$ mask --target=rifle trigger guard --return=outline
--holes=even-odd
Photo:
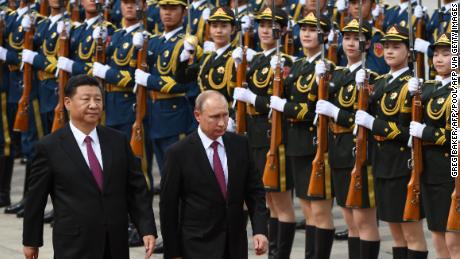
[[[408,169],[412,169],[413,167],[413,160],[411,157],[409,160],[408,158],[407,165]]]
[[[318,143],[316,135],[314,138],[313,136],[313,144],[315,147]]]
[[[355,157],[356,157],[356,146],[352,148],[352,156]]]

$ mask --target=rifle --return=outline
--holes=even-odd
[[[357,126],[358,132],[356,136],[356,143],[354,151],[355,153],[355,163],[351,174],[351,178],[348,191],[346,203],[346,207],[351,208],[362,208],[362,198],[363,174],[362,169],[365,167],[367,159],[367,129],[361,126]],[[366,111],[368,107],[369,89],[369,83],[366,75],[364,83],[360,87],[358,99],[358,109]],[[365,38],[362,31],[362,24],[363,20],[361,7],[359,10],[359,46],[361,53],[361,65],[364,70],[366,68]],[[359,6],[362,6],[362,0],[359,0]]]
[[[407,187],[407,193],[403,217],[404,221],[420,221],[420,177],[423,169],[422,156],[422,139],[411,136],[412,148],[411,158],[408,162],[408,165],[411,170],[411,177]],[[419,91],[416,92],[412,100],[412,120],[418,122],[422,122],[422,106],[420,97],[421,93],[420,84],[419,85]],[[408,9],[409,42],[410,51],[412,62],[414,55],[413,29],[412,18],[412,7],[409,2]],[[414,64],[414,76],[418,78],[417,64]]]
[[[425,78],[425,57],[424,53],[418,52],[415,54],[416,58],[416,65],[415,63],[417,73],[416,76],[423,79]],[[425,22],[423,18],[419,18],[416,22],[416,38],[424,39],[425,26]],[[419,5],[422,6],[422,0],[419,0]]]
[[[61,69],[58,73],[58,89],[59,99],[54,111],[55,112],[52,125],[52,132],[53,132],[63,127],[66,121],[65,116],[65,112],[64,99],[65,95],[64,93],[65,87],[69,79],[69,73]],[[69,32],[66,31],[66,24],[68,23],[67,18],[64,22],[64,27],[59,37],[59,46],[58,55],[64,57],[69,57]],[[60,0],[61,8],[64,8],[64,0]]]
[[[316,149],[316,154],[312,164],[312,169],[310,178],[309,187],[307,192],[309,196],[318,197],[325,197],[325,177],[327,164],[328,130],[328,118],[324,115],[318,115],[319,120],[317,128]],[[319,0],[316,3],[316,11],[318,40],[321,47],[321,60],[327,64],[325,60],[324,37],[324,33],[321,28],[320,21],[320,15]],[[326,81],[326,74],[320,75],[318,90],[318,100],[328,100],[328,91]]]
[[[130,145],[132,149],[135,156],[143,160],[145,152],[144,147],[145,146],[143,122],[146,112],[146,98],[147,94],[145,86],[136,86],[136,106],[135,104],[136,116],[135,121],[132,127],[132,131],[131,136]],[[148,72],[147,59],[148,36],[147,33],[144,29],[145,27],[141,26],[142,33],[144,37],[143,44],[142,48],[138,50],[137,59],[137,68]],[[142,16],[142,11],[140,11],[140,15],[138,12],[138,16]]]
[[[49,15],[49,5],[48,0],[41,0],[40,3],[40,7],[39,11],[40,15],[42,15],[48,17]]]
[[[341,12],[340,14],[340,18],[339,22],[340,30],[342,30],[345,26],[347,21],[347,17],[349,16],[348,10],[346,8],[345,11]],[[347,8],[349,4],[347,0],[346,3]],[[332,20],[332,15],[331,18]]]
[[[101,38],[103,37],[99,37],[96,41],[95,55],[96,57],[95,58],[96,62],[103,64],[105,63],[106,56],[105,49],[105,44],[104,39]],[[100,27],[101,34],[103,30],[105,30],[103,22],[105,18],[105,9],[103,12],[102,7],[102,5],[101,0],[95,0],[96,5],[99,15],[100,13],[98,20],[98,25],[96,25]],[[103,79],[97,78],[97,81],[98,79],[100,85],[105,89],[105,84]]]
[[[453,194],[452,192],[451,200],[451,204],[449,212],[448,220],[446,230],[449,231],[456,232],[460,232],[460,177],[457,175],[455,179],[455,188]],[[460,159],[460,153],[457,158]],[[458,166],[457,168],[457,172],[458,174]]]
[[[13,127],[13,131],[25,132],[29,129],[29,103],[30,95],[32,88],[33,72],[32,65],[24,62],[23,67],[23,80],[24,86],[22,95],[18,103],[18,109]],[[31,19],[31,27],[26,30],[24,41],[24,49],[33,50],[33,44],[35,29],[34,25],[35,21],[35,16],[33,13],[29,3],[27,7],[28,8],[27,13]]]
[[[284,37],[284,52],[289,55],[294,55],[294,41],[293,37],[292,28],[290,20],[289,19],[286,33]]]
[[[110,13],[113,6],[113,0],[105,0],[104,3],[103,17],[105,21],[110,21]]]
[[[71,20],[74,22],[79,22],[80,20],[80,7],[79,9],[80,4],[79,1],[76,0],[72,3],[71,8]]]
[[[376,0],[376,3],[379,7],[380,5],[380,11],[378,16],[376,20],[375,21],[375,27],[378,29],[383,31],[384,16],[384,5],[382,4],[382,0]]]
[[[282,142],[282,130],[281,125],[282,121],[282,116],[281,112],[272,109],[271,114],[271,125],[270,148],[267,154],[266,163],[264,168],[263,179],[264,186],[269,189],[278,190],[280,186],[279,175],[281,169],[280,166],[279,155]],[[276,25],[275,20],[275,6],[273,0],[272,17],[272,22],[273,38],[277,41],[276,54],[278,58],[278,62],[275,69],[273,85],[273,96],[282,96],[281,68],[280,37],[280,28]]]
[[[190,0],[187,0],[187,21],[186,34],[184,38],[184,41],[186,41],[190,44],[196,47],[199,43],[198,38],[194,35],[192,34],[191,25],[192,21],[191,20],[191,12],[190,7],[191,5]],[[194,63],[195,53],[196,55],[196,50],[192,52],[191,53],[191,54],[188,61],[188,65],[192,65]]]
[[[337,53],[338,43],[338,37],[335,29],[334,22],[333,12],[334,8],[334,1],[328,1],[327,5],[330,18],[331,27],[334,32],[334,39],[331,43],[330,41],[329,44],[327,59],[334,63],[334,64],[338,64],[338,57]]]

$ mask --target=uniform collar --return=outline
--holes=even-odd
[[[206,0],[200,0],[198,1],[194,1],[191,3],[194,9],[196,9],[203,4]]]
[[[23,8],[19,8],[16,10],[18,15],[17,17],[18,19],[26,13],[28,9],[28,7],[21,7]]]
[[[267,57],[271,55],[276,49],[276,48],[276,47],[269,50],[263,51],[263,54]]]
[[[125,34],[128,34],[137,29],[140,25],[140,23],[137,23],[128,27],[124,28],[125,32]]]
[[[393,72],[391,71],[388,73],[392,76],[392,80],[391,78],[390,83],[401,75],[408,70],[409,70],[409,67],[405,67],[401,69]]]
[[[307,56],[307,61],[310,63],[312,63],[317,57],[321,55],[321,51],[317,53],[316,54],[309,58]]]
[[[96,23],[99,18],[99,16],[95,16],[95,17],[88,19],[87,19],[83,22],[86,24],[86,28],[88,28],[92,26],[92,25]]]
[[[166,33],[166,32],[163,33],[163,37],[167,40],[168,40],[175,35],[175,34],[181,30],[182,30],[182,26],[179,26],[179,27],[171,31]]]
[[[238,7],[238,14],[240,14],[247,9],[247,4],[245,4]]]
[[[216,50],[216,55],[215,59],[216,59],[222,55],[231,45],[230,43],[225,46]]]
[[[447,77],[443,79],[440,80],[440,81],[442,85],[443,86],[447,85],[452,82],[451,81],[452,78],[450,76],[448,77]]]
[[[354,72],[360,65],[361,67],[362,61],[358,61],[360,62],[355,63],[350,66],[347,66],[347,68],[348,68],[350,72]]]
[[[53,25],[54,26],[55,23],[63,17],[63,14],[62,13],[52,16],[49,17],[50,22],[51,22],[49,27],[50,29]]]

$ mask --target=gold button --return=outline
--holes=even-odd
[[[309,131],[313,131],[315,129],[313,127],[309,127]]]
[[[126,92],[124,95],[124,98],[128,98],[128,94]]]
[[[406,148],[402,147],[401,146],[400,151],[404,151],[405,149]]]
[[[384,131],[387,132],[390,130],[387,128],[385,128]]]
[[[444,153],[444,156],[447,157],[450,155],[448,153]]]
[[[172,108],[175,109],[177,108],[177,105],[173,105]]]
[[[298,109],[297,105],[294,109],[294,110],[298,110]]]
[[[356,143],[356,138],[353,138],[353,142]]]
[[[379,143],[377,143],[377,146],[380,147],[382,145]]]
[[[380,116],[376,115],[375,118],[378,118]]]
[[[349,118],[348,122],[349,120],[349,122],[353,122],[353,118]]]

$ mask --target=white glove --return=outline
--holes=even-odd
[[[278,57],[279,56],[276,55],[272,56],[270,61],[270,65],[273,71],[276,69],[276,65],[278,64]],[[283,57],[282,56],[280,62],[279,60],[280,66],[282,69],[284,66],[285,58]]]
[[[359,69],[355,75],[355,81],[358,87],[360,87],[364,82],[366,78],[366,71],[364,69],[360,69],[360,71]],[[358,90],[360,90],[359,88]]]
[[[191,53],[187,50],[184,48],[181,53],[180,56],[180,62],[183,62],[188,61],[191,56]]]
[[[207,21],[210,15],[210,10],[208,7],[204,9],[201,15],[202,15],[202,17],[204,21]]]
[[[229,118],[226,131],[231,132],[235,132],[236,130],[236,125],[234,120],[230,117]]]
[[[243,49],[240,47],[238,47],[232,51],[232,57],[236,65],[238,65],[242,62],[243,54]],[[247,62],[251,62],[253,58],[257,52],[249,48],[247,48],[246,51],[246,58]]]
[[[132,40],[132,44],[138,49],[142,48],[143,46],[144,37],[142,33],[141,32],[138,32],[134,33]]]
[[[244,15],[241,19],[241,28],[243,33],[247,32],[252,26],[253,29],[253,19],[252,17],[248,15]]]
[[[409,131],[410,135],[414,137],[421,138],[422,138],[423,131],[426,126],[425,124],[422,124],[418,122],[412,121],[411,120]]]
[[[304,6],[306,4],[306,0],[299,0],[298,3],[299,5]]]
[[[342,12],[346,10],[347,9],[347,5],[345,0],[338,0],[336,3],[337,11]]]
[[[6,59],[7,54],[8,50],[5,48],[0,46],[0,60],[5,61]]]
[[[211,41],[205,41],[203,44],[203,52],[214,52],[215,50],[215,43]]]
[[[246,58],[247,62],[251,62],[256,54],[257,52],[250,48],[247,48],[246,51]]]
[[[429,46],[430,46],[430,42],[424,40],[416,37],[414,45],[414,50],[415,50],[422,53],[427,54]]]
[[[59,21],[57,24],[57,30],[58,34],[61,34],[64,29],[67,33],[68,34],[69,34],[71,27],[70,23],[67,21]]]
[[[104,42],[107,37],[108,33],[107,32],[107,28],[103,26],[96,26],[94,30],[93,29],[92,38],[96,40],[100,38],[101,38]]]
[[[328,43],[329,43],[333,42],[335,37],[335,33],[336,33],[334,29],[331,29],[328,35]]]
[[[318,76],[326,73],[327,70],[326,67],[325,63],[322,61],[320,61],[316,63],[315,68],[315,72],[316,76]]]
[[[150,77],[150,73],[144,72],[144,71],[140,69],[136,69],[135,72],[135,82],[138,86],[139,85],[146,87],[147,86],[148,78]]]
[[[328,101],[324,100],[319,100],[316,104],[316,106],[315,113],[324,115],[333,118],[336,122],[337,120],[340,109],[333,104]]]
[[[362,110],[358,110],[355,115],[355,122],[356,124],[367,128],[371,130],[372,130],[374,121],[375,119],[373,116]]]
[[[426,7],[420,6],[422,5],[418,5],[414,8],[414,12],[413,12],[415,17],[418,18],[422,18],[424,15],[425,10],[426,12]]]
[[[238,87],[237,87],[234,89],[233,98],[239,101],[245,102],[250,104],[255,105],[255,103],[257,95],[256,95],[250,90],[246,88]]]
[[[68,58],[64,57],[59,57],[58,60],[57,67],[61,70],[63,70],[69,73],[72,73],[72,69],[74,62],[74,61]]]
[[[371,13],[374,18],[376,18],[380,15],[381,9],[381,8],[379,4],[376,4],[374,9],[371,12]]]
[[[22,62],[24,63],[33,64],[33,61],[36,55],[38,55],[38,53],[37,52],[26,49],[24,49],[22,53]]]
[[[287,102],[287,100],[279,97],[277,96],[271,96],[270,99],[270,108],[277,111],[284,112],[284,109]]]
[[[107,71],[110,69],[110,66],[102,64],[98,62],[94,62],[93,65],[93,75],[102,79],[105,79]]]
[[[31,28],[32,24],[32,21],[30,16],[26,14],[25,15],[24,13],[23,18],[21,22],[21,25],[25,31],[27,31]]]
[[[416,93],[419,89],[419,79],[413,77],[409,79],[408,84],[408,89],[411,94],[412,94]]]

